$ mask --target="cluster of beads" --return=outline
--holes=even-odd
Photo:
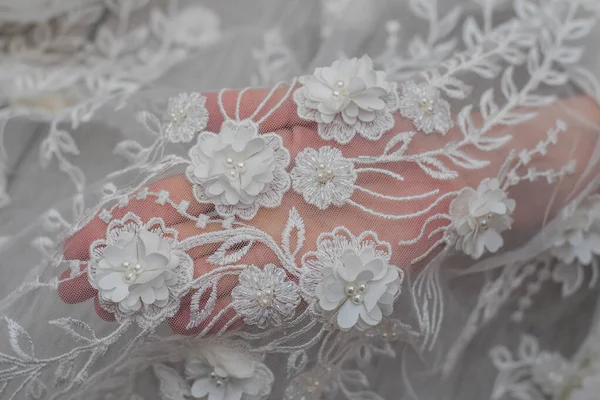
[[[234,178],[238,177],[244,170],[245,168],[245,164],[243,161],[235,162],[232,158],[228,157],[225,162],[225,166],[229,169],[229,175]]]
[[[226,384],[229,379],[229,377],[225,376],[221,376],[216,373],[214,371],[210,373],[210,378],[213,382],[214,381],[215,386],[220,387],[221,387],[225,384]]]
[[[348,90],[347,90],[345,82],[340,80],[336,82],[334,90],[332,91],[332,95],[334,98],[338,98],[341,96],[347,96],[348,94]]]
[[[426,97],[423,97],[420,102],[420,106],[421,108],[426,114],[431,115],[434,113],[435,109],[435,101]]]
[[[363,282],[353,282],[347,284],[344,289],[346,295],[353,303],[357,305],[362,304],[364,297],[364,293],[367,291],[368,287],[367,283]]]
[[[128,261],[123,261],[122,266],[125,272],[123,278],[127,283],[132,283],[136,281],[136,280],[143,271],[143,267],[138,263],[132,263]]]
[[[269,288],[262,290],[258,290],[256,294],[256,298],[259,304],[262,308],[267,308],[271,306],[273,302],[274,298],[274,291],[270,288]]]
[[[325,164],[319,164],[316,177],[318,182],[322,184],[324,184],[328,182],[335,177],[335,175],[331,169],[327,168]]]

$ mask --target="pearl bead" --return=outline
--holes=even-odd
[[[325,164],[321,163],[320,165],[319,163],[319,169],[323,170],[327,169],[326,168]]]
[[[340,80],[336,82],[336,86],[341,88],[345,86],[345,82]]]
[[[335,177],[333,170],[329,169],[325,169],[324,167],[317,170],[316,179],[318,183],[324,184],[328,182]]]
[[[227,158],[225,162],[225,166],[228,168],[232,168],[234,165],[234,160],[231,158]]]
[[[229,171],[229,176],[233,178],[236,178],[238,176],[238,172],[234,169],[233,169]]]
[[[486,218],[484,218],[479,221],[479,226],[481,230],[486,230],[488,227],[488,222]]]
[[[367,283],[361,283],[358,287],[358,291],[359,293],[363,293],[366,292],[367,288],[368,288]]]
[[[351,296],[355,294],[356,292],[356,287],[353,285],[347,285],[344,290],[344,291],[347,296]]]
[[[487,217],[488,219],[489,220],[493,218],[494,217],[494,213],[492,213],[490,212]]]
[[[245,163],[240,161],[240,162],[237,163],[236,168],[240,171],[242,171],[245,167]]]
[[[271,306],[273,300],[272,297],[265,296],[263,293],[258,299],[259,305],[263,308],[267,308]]]
[[[124,275],[124,279],[127,283],[131,283],[135,281],[137,277],[135,273],[131,271],[129,271]]]
[[[363,296],[361,294],[357,294],[353,296],[352,295],[351,301],[355,304],[362,304],[363,300]]]
[[[133,266],[133,271],[138,274],[142,272],[142,266],[138,263],[139,264],[135,264],[134,268]]]
[[[122,264],[123,268],[125,269],[129,269],[131,265],[132,264],[128,261],[124,261]]]
[[[272,297],[273,295],[274,294],[272,289],[270,288],[268,288],[263,291],[264,295],[268,297]]]
[[[340,91],[336,90],[335,89],[332,93],[332,95],[334,98],[338,98],[340,95],[341,94]]]
[[[219,387],[223,386],[223,381],[219,379],[217,380],[216,380],[215,384],[218,388]]]
[[[387,340],[388,338],[388,334],[387,332],[383,332],[381,335],[381,336],[383,340]]]
[[[216,373],[215,372],[211,372],[210,374],[210,378],[212,379],[216,379],[217,377]]]

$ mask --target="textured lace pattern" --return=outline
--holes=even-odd
[[[84,172],[74,161],[81,152],[73,134],[107,104],[125,106],[135,93],[194,52],[220,43],[220,16],[203,5],[164,8],[142,1],[91,3],[25,29],[17,23],[14,34],[0,37],[5,61],[0,60],[1,101],[0,139],[9,120],[24,116],[46,120],[51,128],[40,144],[39,163],[64,172],[75,187],[71,214],[51,207],[43,217],[43,231],[31,240],[44,256],[35,276],[0,301],[4,333],[0,342],[0,394],[8,399],[191,399],[225,400],[342,398],[382,400],[372,369],[390,363],[402,369],[400,398],[429,398],[416,393],[406,365],[415,353],[441,380],[451,376],[478,334],[507,312],[507,322],[522,328],[519,344],[490,344],[489,363],[499,374],[486,394],[492,400],[592,399],[600,387],[600,363],[593,333],[575,356],[544,349],[522,324],[544,286],[555,285],[564,300],[597,285],[600,248],[600,204],[597,160],[592,157],[598,133],[585,134],[582,121],[567,111],[569,100],[556,95],[584,82],[585,105],[594,105],[595,75],[581,66],[584,44],[600,19],[600,9],[593,0],[516,0],[513,5],[491,1],[456,7],[441,16],[442,1],[410,0],[405,10],[429,28],[428,38],[418,35],[401,44],[400,24],[388,21],[381,54],[344,57],[299,76],[294,56],[277,29],[268,29],[252,55],[257,67],[251,83],[271,88],[223,89],[214,93],[181,92],[164,101],[164,109],[139,111],[135,117],[147,140],[120,139],[113,150],[131,163],[107,176],[101,188],[88,186]],[[459,329],[450,329],[453,296],[444,269],[452,259],[461,259],[460,276],[483,276]],[[66,314],[40,315],[32,326],[19,318],[29,298],[58,300]],[[332,36],[341,1],[324,2],[323,37]],[[9,204],[4,174],[8,160],[0,141],[0,204]],[[69,63],[56,59],[55,48],[70,45],[74,56]],[[129,28],[130,17],[137,12],[149,15],[147,23]],[[54,352],[39,333],[47,331],[61,342]],[[540,192],[539,202],[527,198],[527,190]],[[91,35],[71,33],[91,24]],[[360,0],[349,17],[359,20]],[[513,14],[506,20],[497,16],[508,8]],[[141,379],[152,379],[148,395]],[[113,18],[118,28],[102,21]]]

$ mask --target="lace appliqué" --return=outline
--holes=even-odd
[[[384,72],[373,70],[372,61],[367,55],[359,59],[345,59],[336,61],[329,67],[317,68],[312,76],[303,76],[298,81],[303,85],[295,91],[293,96],[298,108],[298,117],[305,119],[318,122],[318,133],[325,140],[334,140],[341,144],[347,144],[357,133],[368,140],[377,140],[387,131],[394,126],[394,119],[391,113],[398,108],[398,98],[396,84],[388,81]]]
[[[189,156],[192,164],[186,169],[186,175],[193,186],[193,194],[199,202],[215,204],[217,212],[223,216],[236,216],[247,220],[253,218],[260,207],[274,208],[280,205],[283,195],[290,187],[290,177],[286,170],[290,160],[289,152],[283,147],[281,137],[276,134],[259,134],[256,125],[250,121],[236,122],[228,120],[223,123],[220,133],[202,132],[198,137],[197,144],[190,149]]]
[[[177,248],[177,230],[167,228],[161,218],[152,218],[146,223],[132,213],[127,213],[123,218],[111,221],[107,229],[105,238],[94,241],[90,247],[91,258],[88,267],[88,276],[90,284],[98,290],[99,303],[102,308],[111,313],[120,321],[133,315],[141,324],[160,315],[163,318],[173,315],[179,307],[179,298],[185,294],[185,289],[193,277],[193,262],[189,255]]]

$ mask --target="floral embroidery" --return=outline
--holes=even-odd
[[[195,134],[203,130],[206,126],[208,122],[208,112],[205,106],[206,98],[199,93],[194,92],[192,93],[181,93],[176,96],[169,99],[167,111],[163,117],[164,129],[164,134],[167,139],[172,142],[189,142],[194,138]]]
[[[564,387],[568,378],[575,373],[575,369],[573,365],[566,360],[563,356],[558,353],[551,353],[543,351],[536,358],[532,366],[532,379],[542,390],[546,394],[551,396],[560,393]]]
[[[373,232],[365,232],[355,238],[346,228],[340,227],[330,233],[321,235],[317,242],[317,251],[305,254],[302,261],[305,269],[301,278],[301,286],[308,295],[314,298],[319,307],[329,316],[335,315],[335,320],[340,328],[346,330],[355,326],[360,330],[379,324],[384,315],[391,315],[395,298],[399,294],[404,275],[397,267],[389,264],[391,252],[389,243],[379,241]]]
[[[201,5],[196,4],[185,9],[181,10],[175,21],[171,25],[173,32],[173,41],[187,47],[199,47],[208,46],[213,44],[220,39],[221,35],[220,30],[220,18],[215,12]]]
[[[400,97],[399,106],[400,111],[403,116],[412,120],[416,128],[427,134],[437,132],[443,135],[454,125],[450,113],[450,106],[448,102],[440,97],[440,92],[426,83],[418,84],[412,81],[408,81],[402,84],[402,93]]]
[[[248,396],[253,398],[268,395],[273,379],[272,374],[265,365],[256,360],[248,354],[237,349],[220,344],[215,343],[202,350],[200,357],[189,360],[186,364],[185,369],[186,378],[193,380],[190,392],[193,397],[209,400],[239,400]]]
[[[515,208],[515,201],[508,198],[506,193],[499,185],[499,181],[495,178],[487,178],[482,181],[477,189],[463,188],[450,205],[450,213],[458,238],[455,247],[474,258],[479,258],[486,251],[495,252],[502,247],[503,243],[501,232],[510,229],[512,221],[511,215]]]
[[[257,325],[261,328],[265,328],[270,325],[277,326],[293,317],[300,300],[296,284],[286,279],[286,272],[273,264],[268,264],[262,269],[252,265],[246,267],[239,276],[239,283],[232,291],[232,303],[237,312],[243,316],[246,324],[251,325]]]
[[[600,203],[596,198],[592,198],[588,203],[583,205],[566,221],[563,233],[555,239],[551,248],[551,254],[564,263],[570,264],[576,261],[583,265],[589,265],[592,261],[593,255],[600,255]]]
[[[144,224],[135,214],[127,213],[122,219],[111,221],[107,229],[106,239],[97,240],[92,243],[90,252],[92,256],[88,270],[88,277],[91,285],[98,290],[100,305],[115,316],[119,320],[132,314],[141,313],[140,319],[152,316],[167,306],[174,312],[178,307],[182,289],[192,278],[193,270],[191,258],[184,252],[176,248],[177,240],[177,230],[166,228],[161,218],[154,218]]]
[[[291,381],[285,391],[284,396],[284,400],[316,400],[321,399],[325,396],[335,394],[336,390],[333,371],[328,367],[321,365],[316,365],[314,368],[301,374]]]
[[[318,149],[308,148],[297,154],[295,161],[295,166],[291,173],[294,190],[302,195],[307,203],[314,205],[320,209],[326,209],[332,204],[340,207],[352,195],[357,176],[352,161],[344,158],[340,150],[326,146]]]
[[[302,86],[294,92],[294,99],[298,107],[298,113],[299,117],[319,123],[318,131],[320,136],[326,140],[334,140],[341,144],[347,144],[357,133],[368,140],[378,140],[384,132],[392,128],[394,124],[392,112],[397,109],[398,101],[395,83],[387,82],[385,72],[373,70],[372,59],[365,55],[361,58],[345,59],[335,61],[330,67],[316,68],[312,76],[304,76],[299,79]]]
[[[220,133],[202,132],[198,137],[197,144],[192,147],[189,153],[191,164],[186,171],[187,178],[193,183],[194,194],[199,203],[215,203],[217,212],[223,216],[238,216],[244,219],[252,219],[260,207],[274,208],[280,205],[283,194],[290,188],[290,178],[285,169],[289,163],[290,157],[288,152],[282,145],[281,137],[275,134],[258,134],[257,126],[250,121],[236,122],[229,120],[223,123]]]

